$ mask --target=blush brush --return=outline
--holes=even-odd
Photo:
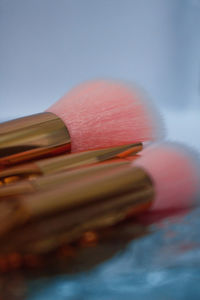
[[[14,235],[16,240],[21,236],[20,241],[20,245],[28,249],[35,249],[35,251],[50,251],[63,243],[69,243],[77,239],[86,231],[94,230],[113,225],[123,220],[128,216],[134,216],[148,210],[190,207],[195,204],[195,199],[199,191],[199,182],[200,178],[199,171],[197,167],[197,161],[184,145],[166,143],[146,149],[141,156],[131,164],[119,166],[106,172],[68,184],[63,184],[48,190],[25,197],[19,197],[10,201],[3,201],[0,203],[1,209],[1,232],[2,238],[8,236],[11,244],[14,238],[7,234],[16,228]],[[34,228],[39,228],[35,231],[37,233],[34,239],[28,239],[31,237],[30,232],[34,232]],[[21,234],[25,230],[30,230],[28,234]],[[2,246],[6,247],[6,242],[2,242]]]
[[[145,97],[136,89],[125,83],[106,80],[95,80],[81,84],[73,89],[43,113],[38,114],[10,121],[0,124],[0,167],[2,168],[27,161],[44,157],[53,156],[71,151],[76,152],[117,146],[127,144],[155,140],[160,134],[160,129],[163,125],[158,121],[159,117],[152,109],[152,105],[144,101]]]

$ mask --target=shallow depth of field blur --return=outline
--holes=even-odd
[[[145,89],[161,111],[166,122],[167,136],[172,140],[186,142],[200,151],[200,0],[49,0],[0,0],[0,121],[42,111],[48,107],[73,86],[85,80],[104,77],[132,81]],[[27,300],[58,299],[115,299],[145,299],[160,300],[199,299],[200,295],[199,281],[200,277],[200,236],[199,232],[200,224],[199,211],[197,209],[181,219],[170,218],[151,235],[130,243],[122,252],[88,272],[71,276],[64,275],[53,278],[37,279],[27,284]]]

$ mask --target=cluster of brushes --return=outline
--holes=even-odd
[[[198,159],[186,146],[174,143],[164,142],[150,144],[161,138],[163,130],[162,120],[151,104],[145,100],[145,96],[137,88],[122,82],[116,82],[105,80],[98,80],[84,83],[73,89],[46,111],[39,114],[10,121],[0,124],[0,272],[7,272],[14,268],[37,266],[48,259],[55,260],[58,255],[70,256],[74,253],[73,249],[82,245],[95,243],[110,227],[118,229],[116,225],[130,217],[137,218],[147,213],[194,207],[199,190],[199,181],[200,177],[197,165]]]

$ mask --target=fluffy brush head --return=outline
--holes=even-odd
[[[97,80],[83,83],[73,89],[47,110],[55,114],[63,120],[67,127],[70,133],[71,139],[72,152],[74,152],[113,146],[135,142],[141,142],[153,140],[159,137],[161,125],[158,121],[159,117],[152,110],[151,106],[143,101],[143,96],[140,95],[136,89],[124,83],[105,80]]]
[[[175,143],[166,143],[164,144],[150,147],[141,152],[141,157],[134,162],[134,166],[136,165],[142,167],[150,176],[154,184],[156,196],[152,209],[156,210],[180,208],[186,208],[192,206],[199,191],[200,178],[199,167],[197,167],[199,161],[197,156],[194,151],[183,145]]]

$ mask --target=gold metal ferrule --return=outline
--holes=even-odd
[[[55,155],[70,151],[71,148],[70,137],[69,133],[63,121],[52,113],[45,112],[43,113],[37,114],[2,123],[0,126],[0,167],[2,168],[13,165],[36,159]]]

